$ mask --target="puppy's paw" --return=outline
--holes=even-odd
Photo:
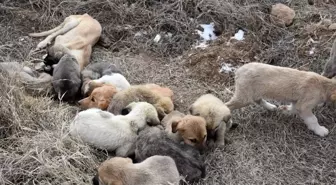
[[[225,142],[226,144],[227,140],[226,138],[225,141],[221,142],[216,142],[216,147],[221,149],[225,147]]]
[[[324,137],[328,135],[329,133],[328,129],[327,128],[323,126],[321,126],[317,127],[317,128],[313,130],[315,134],[320,135],[318,136]]]

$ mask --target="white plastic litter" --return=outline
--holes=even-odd
[[[229,74],[227,73],[235,72],[237,68],[233,67],[232,64],[228,63],[223,63],[221,69],[219,71],[220,73],[224,73],[222,72]]]
[[[234,36],[233,38],[239,41],[244,40],[244,31],[243,30],[239,30]]]
[[[309,52],[310,55],[313,55],[315,51],[315,47],[311,48],[311,50]]]
[[[158,43],[160,41],[161,37],[161,35],[159,34],[157,34],[154,39],[154,42]]]
[[[195,48],[206,49],[204,48],[208,47],[208,43],[207,45],[206,42],[200,42],[199,44],[195,46]]]
[[[203,40],[207,41],[209,40],[213,40],[217,39],[217,37],[214,32],[214,23],[209,23],[211,24],[200,24],[200,26],[204,29],[203,32],[199,30],[196,30],[197,32]]]

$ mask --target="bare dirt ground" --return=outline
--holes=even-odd
[[[104,36],[108,38],[111,44],[109,48],[104,48],[98,45],[93,49],[92,62],[107,61],[118,64],[131,84],[154,83],[170,87],[175,93],[174,101],[178,110],[186,112],[189,105],[201,95],[210,92],[225,101],[229,100],[234,90],[233,74],[223,74],[218,72],[223,61],[238,66],[254,61],[314,71],[320,73],[325,62],[329,56],[330,49],[336,33],[315,24],[326,17],[336,23],[336,4],[332,1],[312,6],[304,0],[291,1],[271,0],[228,0],[224,1],[208,0],[177,0],[171,1],[147,0],[133,1],[135,0],[57,1],[46,0],[14,1],[5,0],[0,3],[0,62],[22,62],[28,65],[32,62],[41,61],[43,52],[37,53],[31,52],[40,40],[28,37],[27,33],[49,29],[54,27],[70,14],[88,13],[100,21],[104,29]],[[227,137],[233,142],[222,149],[214,149],[206,153],[207,175],[199,184],[323,184],[336,184],[335,106],[317,107],[315,112],[321,124],[329,129],[330,133],[326,138],[320,138],[309,131],[298,117],[284,115],[277,112],[269,112],[256,105],[253,105],[233,112],[233,121],[240,124],[238,128],[229,132]],[[67,134],[68,124],[79,108],[67,104],[53,101],[48,97],[33,97],[25,93],[21,87],[16,85],[15,79],[0,77],[0,184],[89,184],[97,166],[108,157],[106,152],[99,151],[71,139]],[[219,39],[204,50],[190,48],[197,38],[193,33],[199,23],[213,22],[222,33]],[[286,3],[297,12],[294,24],[287,28],[280,28],[270,22],[269,7],[276,2]],[[246,39],[240,42],[232,41],[230,46],[226,44],[229,39],[239,29],[245,29]],[[153,43],[153,38],[159,33],[163,35],[168,32],[172,33],[172,38],[164,38],[158,43]],[[314,46],[316,51],[311,56],[309,52]],[[310,37],[319,43],[309,43]],[[136,38],[135,33],[144,33]]]

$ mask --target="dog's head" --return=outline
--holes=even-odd
[[[99,166],[98,170],[98,174],[92,179],[94,185],[98,184],[103,185],[124,185],[124,180],[128,172],[129,165],[130,166],[134,164],[130,158],[114,157],[104,162]]]
[[[139,113],[147,115],[146,116],[146,120],[147,124],[151,126],[155,126],[160,124],[160,121],[158,117],[158,114],[154,106],[153,105],[146,102],[133,102],[131,103],[122,110],[124,111],[126,110],[131,113],[133,112],[139,114]]]
[[[202,149],[205,147],[207,135],[206,124],[206,122],[204,118],[197,116],[187,115],[179,120],[173,121],[172,125],[172,129],[173,133],[174,133],[178,132],[181,136],[186,144],[197,147],[197,148]]]
[[[52,83],[58,99],[66,101],[74,100],[79,92],[81,86],[80,71],[79,66],[76,60],[73,56],[69,55],[64,55],[61,59],[60,61],[55,68],[54,71]]]
[[[167,97],[161,97],[159,101],[156,106],[156,107],[158,110],[159,115],[160,119],[163,119],[164,115],[165,117],[167,113],[168,114],[174,110],[174,105],[171,99]]]
[[[105,85],[94,89],[90,95],[90,96],[83,99],[78,102],[79,103],[81,108],[83,109],[94,108],[98,108],[104,110],[106,110],[109,105],[111,100],[113,97],[117,92],[116,88],[114,86],[110,85]]]
[[[94,80],[89,80],[88,82],[84,84],[84,93],[83,91],[84,95],[83,93],[84,96],[88,96],[92,93],[94,89],[100,87],[104,86],[104,83],[98,82]]]

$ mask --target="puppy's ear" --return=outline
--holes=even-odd
[[[172,123],[171,128],[172,126],[172,132],[175,133],[179,130],[180,130],[179,125],[181,122],[181,120],[174,120]]]
[[[97,173],[93,178],[92,181],[92,185],[99,185],[100,184],[99,181],[99,177]]]
[[[230,121],[231,117],[231,115],[227,115],[229,116],[225,116],[223,119],[224,122],[227,123]]]
[[[188,110],[191,115],[193,115],[193,107],[191,105]]]

